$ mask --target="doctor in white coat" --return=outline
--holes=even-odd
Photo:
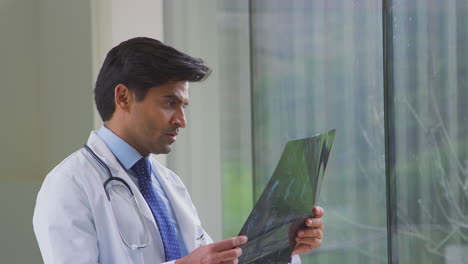
[[[184,109],[188,102],[188,82],[199,81],[209,75],[210,69],[204,65],[202,60],[190,57],[156,40],[147,38],[135,38],[121,43],[109,52],[99,74],[95,89],[95,102],[104,124],[99,130],[92,132],[85,146],[65,159],[48,174],[39,192],[33,219],[33,226],[43,258],[44,263],[190,263],[236,263],[242,252],[238,246],[248,241],[245,236],[238,236],[214,243],[202,227],[197,212],[183,183],[178,176],[151,157],[150,153],[159,154],[168,153],[180,129],[186,126]],[[292,262],[301,263],[298,254],[305,253],[321,245],[323,225],[322,221],[323,209],[317,206],[314,210],[316,217],[306,220],[307,228],[298,231]],[[147,168],[147,172],[141,174],[141,168]]]

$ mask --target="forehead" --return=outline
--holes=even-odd
[[[177,82],[173,82],[164,84],[164,85],[153,87],[148,91],[148,95],[156,97],[175,97],[182,101],[187,101],[188,99],[188,93],[189,83],[186,81],[179,81]]]

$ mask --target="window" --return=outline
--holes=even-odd
[[[394,90],[392,115],[391,142],[395,151],[394,159],[396,192],[395,197],[396,208],[397,246],[395,250],[400,263],[462,263],[468,259],[468,161],[468,114],[465,107],[468,97],[468,89],[466,79],[468,75],[468,32],[467,27],[468,1],[396,1],[393,5],[393,41],[388,45],[393,45],[393,54]]]
[[[334,128],[338,129],[325,176],[319,204],[326,209],[326,243],[312,255],[301,259],[305,263],[378,263],[387,259],[386,203],[385,192],[385,153],[383,115],[382,23],[380,3],[375,1],[359,4],[345,0],[321,1],[289,1],[252,1],[251,11],[252,35],[252,92],[255,198],[260,195],[276,165],[286,141],[311,136]]]
[[[207,192],[199,178],[206,170],[217,186],[214,195],[200,196],[199,206],[212,197],[222,200],[213,207],[202,209],[202,220],[216,218],[221,224],[217,239],[237,234],[276,166],[285,143],[289,140],[307,137],[336,127],[337,132],[324,181],[319,204],[326,209],[326,236],[322,247],[301,258],[304,263],[463,263],[468,253],[468,115],[464,107],[468,99],[467,77],[468,73],[468,1],[418,1],[329,0],[309,1],[253,0],[249,1],[205,0],[196,4],[186,1],[165,1],[166,41],[188,52],[197,51],[214,69],[211,79],[196,89],[195,99],[204,106],[189,113],[192,129],[204,132],[207,126],[217,133],[213,140],[206,140],[202,150],[199,146],[200,137],[195,136],[176,147],[174,155],[169,158],[169,165],[189,175],[193,192]],[[205,115],[208,110],[218,113]],[[206,169],[212,165],[217,169]]]

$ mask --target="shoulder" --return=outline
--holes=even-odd
[[[49,223],[51,214],[55,216],[70,212],[71,208],[76,211],[79,208],[84,208],[89,209],[88,191],[83,183],[86,181],[82,176],[87,174],[83,170],[86,161],[86,157],[78,150],[69,156],[54,168],[46,177],[37,195],[33,221],[34,225],[45,224]]]
[[[84,168],[85,157],[81,152],[81,150],[77,150],[66,158],[52,169],[47,175],[45,179],[44,183],[47,183],[51,181],[67,181],[73,179],[75,175],[79,171],[78,168]]]
[[[83,149],[79,149],[67,157],[48,173],[41,187],[40,194],[46,190],[55,193],[56,196],[63,192],[67,195],[67,187],[68,191],[80,189],[83,191],[85,185],[90,184],[89,179],[92,178],[96,178],[96,171],[91,167],[88,158],[83,154]],[[68,193],[70,196],[72,193]]]

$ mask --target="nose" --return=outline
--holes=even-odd
[[[173,121],[172,123],[176,125],[177,127],[182,128],[186,128],[186,124],[185,113],[184,108],[179,108],[181,109],[177,111],[174,116]]]

